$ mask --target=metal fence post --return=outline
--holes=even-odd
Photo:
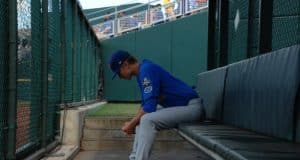
[[[220,0],[220,12],[219,10],[220,16],[219,15],[220,25],[220,30],[219,34],[220,40],[219,38],[220,50],[219,65],[217,66],[224,66],[228,64],[228,33],[229,9],[229,1]]]
[[[65,83],[66,79],[65,74],[66,54],[66,38],[65,33],[66,15],[66,0],[62,0],[61,3],[61,47],[62,45],[61,50],[61,104],[64,104],[65,102]]]
[[[82,101],[84,96],[83,91],[84,78],[83,77],[84,70],[83,69],[83,61],[84,63],[83,59],[84,53],[85,55],[84,49],[85,41],[84,43],[85,39],[83,38],[84,36],[84,20],[83,15],[80,15],[80,31],[81,29],[80,34],[81,39],[80,46],[80,53],[81,51],[80,59],[81,63],[80,61],[80,71],[81,69],[80,75],[81,79],[79,80],[81,80],[80,93],[80,97],[81,97],[80,101]]]
[[[216,46],[215,41],[216,37],[216,31],[215,27],[216,23],[217,5],[217,1],[211,0],[209,2],[209,6],[208,13],[209,11],[208,18],[208,53],[207,58],[208,66],[207,65],[208,69],[209,70],[213,69],[217,66],[216,61]]]
[[[74,0],[73,10],[72,21],[72,38],[73,36],[72,45],[73,43],[72,48],[73,55],[72,58],[73,58],[72,61],[73,67],[72,71],[73,75],[72,74],[73,80],[72,84],[73,89],[72,100],[74,102],[76,101],[77,93],[78,95],[77,88],[77,79],[76,75],[77,63],[77,45],[77,37],[76,26],[77,18],[76,16],[78,12],[77,0]]]
[[[260,15],[259,28],[260,31],[259,36],[259,52],[260,54],[264,53],[269,52],[272,50],[272,24],[273,4],[273,0],[266,1],[264,0],[260,0],[260,10],[259,17]]]
[[[7,159],[11,160],[16,159],[16,108],[17,104],[16,101],[17,91],[16,86],[17,62],[17,9],[17,1],[15,0],[9,0],[8,3],[8,12],[9,20],[8,18],[9,37],[8,42],[9,40],[8,61],[9,66],[8,69],[8,126],[8,130]]]
[[[43,0],[42,3],[42,30],[42,55],[42,146],[43,148],[46,147],[47,135],[47,117],[48,97],[48,0]]]

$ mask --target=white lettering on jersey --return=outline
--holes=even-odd
[[[144,88],[144,93],[150,93],[152,90],[152,86],[148,86]]]

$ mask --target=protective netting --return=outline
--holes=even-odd
[[[261,1],[257,0],[251,1],[237,0],[233,0],[228,2],[229,3],[228,8],[229,12],[228,21],[228,63],[231,63],[260,54],[259,48],[261,27],[261,23],[260,11]],[[271,45],[271,50],[275,50],[286,47],[291,46],[300,42],[299,34],[300,4],[300,0],[274,0],[270,2],[273,6],[272,15],[271,20],[272,18],[271,24],[269,29],[272,33],[270,41]]]
[[[40,53],[37,48],[41,48],[40,39],[34,40],[32,32],[39,31],[37,20],[36,22],[34,18],[40,20],[39,13],[40,15],[40,10],[38,10],[40,7],[39,3],[35,4],[30,0],[17,0],[17,17],[18,29],[17,68],[17,114],[16,120],[17,124],[16,135],[16,145],[17,153],[23,152],[37,143],[40,138],[38,134],[40,128],[39,121],[39,116],[40,110],[38,106],[40,106],[40,96],[39,92],[41,87],[39,85],[41,80],[40,79]],[[35,17],[31,16],[35,14]]]
[[[274,0],[273,4],[273,8],[272,37],[272,50],[275,50],[289,46],[291,46],[295,44],[300,43],[300,1],[298,0]]]
[[[82,29],[81,24],[80,22],[81,18],[78,14],[76,17],[76,26],[75,24],[76,29],[75,31],[77,39],[76,37],[76,75],[75,79],[76,79],[75,93],[74,97],[75,101],[81,101],[81,66],[82,60],[81,60],[82,48],[82,37],[81,39]]]
[[[247,42],[248,24],[248,13],[249,5],[248,1],[236,0],[234,1],[229,1],[229,10],[228,31],[228,63],[231,63],[247,58],[247,46],[248,40]]]
[[[95,79],[96,72],[95,57],[96,40],[97,38],[91,31],[84,18],[81,11],[74,0],[67,0],[66,6],[62,4],[61,0],[48,0],[48,26],[44,26],[43,21],[43,13],[42,4],[46,1],[32,0],[17,0],[16,6],[17,8],[17,34],[17,58],[17,70],[16,81],[17,87],[16,108],[16,142],[7,142],[8,128],[8,124],[12,123],[7,121],[8,109],[7,111],[8,89],[8,38],[8,1],[0,0],[0,78],[0,160],[5,159],[8,151],[7,144],[12,143],[16,145],[16,158],[21,159],[41,148],[42,140],[46,138],[46,144],[52,143],[58,133],[59,108],[58,105],[65,102],[69,103],[90,100],[95,100],[97,88],[98,79]],[[46,110],[46,115],[43,116],[42,95],[44,85],[48,91],[48,102]],[[46,29],[48,32],[47,43],[48,47],[47,56],[47,62],[43,58],[43,34]],[[44,62],[47,63],[47,84],[42,81],[43,72],[42,67]],[[42,137],[44,127],[46,128],[46,137]],[[43,118],[47,119],[45,126],[43,126]],[[65,20],[61,19],[63,12],[64,10]],[[64,75],[65,81],[63,79]]]
[[[52,124],[56,124],[56,116],[57,106],[60,102],[61,95],[60,91],[61,87],[61,52],[60,43],[61,35],[59,34],[61,30],[60,29],[60,20],[59,1],[57,0],[52,0],[54,1],[49,1],[51,5],[51,6],[48,12],[48,25],[49,29],[48,36],[51,43],[48,43],[48,97],[47,120],[47,140],[49,141],[53,139],[55,135],[56,130],[56,126]]]
[[[66,9],[65,13],[67,18],[66,17],[66,22],[65,26],[66,34],[66,60],[65,69],[66,73],[65,80],[66,78],[65,85],[65,102],[72,102],[73,98],[73,46],[73,31],[72,33],[73,27],[73,19],[74,17],[72,16],[73,12],[73,10],[72,12],[73,6],[72,1],[68,0],[66,6],[65,10]]]

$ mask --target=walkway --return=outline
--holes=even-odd
[[[179,150],[174,147],[170,148],[169,149],[168,151],[164,151],[154,150],[152,154],[151,160],[213,160],[199,150],[191,146],[191,148],[181,149]],[[127,160],[128,158],[129,151],[111,150],[106,150],[104,151],[83,151],[78,154],[75,158],[75,160]]]

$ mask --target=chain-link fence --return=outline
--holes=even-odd
[[[89,24],[76,0],[18,0],[14,1],[0,0],[0,66],[0,160],[5,159],[21,159],[33,153],[51,143],[55,141],[55,137],[59,132],[58,122],[59,116],[60,104],[79,102],[82,104],[89,100],[96,100],[97,96],[99,77],[98,69],[99,45],[97,38]],[[14,56],[10,52],[15,50],[16,55],[16,73],[15,77],[16,89],[8,87],[8,83],[11,79],[8,75],[9,71],[14,69],[13,63],[8,60],[8,56]],[[15,108],[8,110],[8,99],[15,101]],[[16,33],[11,33],[15,30],[9,30],[10,25],[15,23],[7,23],[16,21]],[[9,41],[10,36],[16,34],[15,48],[13,48],[14,41]],[[8,115],[14,115],[15,110],[15,114],[14,121],[10,120]],[[12,97],[10,93],[16,91],[16,96]],[[16,137],[11,139],[7,137]]]
[[[299,35],[300,33],[299,29],[300,25],[299,21],[300,17],[300,0],[273,0],[269,1],[257,0],[250,1],[240,0],[235,0],[225,1],[219,0],[215,1],[209,2],[210,18],[209,39],[209,68],[211,69],[225,65],[248,58],[293,45],[300,43]]]
[[[124,33],[148,27],[160,23],[171,20],[175,20],[180,17],[183,16],[196,13],[200,11],[208,8],[208,0],[167,0],[163,1],[159,0],[151,0],[146,3],[134,3],[130,5],[125,5],[103,8],[93,9],[85,11],[90,22],[93,26],[96,33],[99,39],[102,39],[120,35]]]

